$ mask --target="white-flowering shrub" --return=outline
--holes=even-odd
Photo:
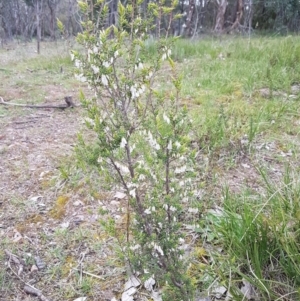
[[[172,21],[172,9],[149,2],[148,16],[139,16],[139,6],[143,2],[137,2],[136,6],[132,3],[125,7],[119,4],[118,26],[112,26],[97,32],[89,20],[84,24],[87,30],[78,36],[78,40],[85,48],[85,53],[73,51],[72,58],[76,67],[76,77],[80,80],[86,82],[95,93],[95,98],[87,99],[81,94],[82,101],[87,113],[86,126],[97,134],[97,145],[88,144],[81,136],[77,149],[80,158],[97,168],[112,188],[122,186],[128,196],[127,217],[127,227],[122,235],[116,228],[115,222],[112,218],[106,221],[106,226],[117,238],[132,269],[142,274],[150,273],[161,286],[167,285],[172,288],[164,290],[163,298],[170,300],[192,300],[193,288],[186,272],[188,261],[180,247],[184,238],[181,224],[187,214],[191,215],[196,211],[195,196],[194,178],[195,154],[191,149],[189,135],[191,125],[187,110],[179,104],[179,95],[181,82],[177,74],[171,56],[172,39],[161,38],[154,41],[156,50],[149,53],[146,46],[147,38],[147,31],[151,28],[153,19],[163,15],[166,20]],[[163,80],[168,87],[168,92],[158,91],[157,85],[161,79],[159,74],[164,60],[169,62],[170,69]]]

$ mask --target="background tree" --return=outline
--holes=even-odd
[[[250,33],[254,30],[274,32],[285,34],[289,32],[298,32],[300,28],[300,1],[296,0],[194,0],[186,1],[178,0],[174,13],[178,13],[182,16],[172,22],[170,34],[177,36],[194,37],[202,33],[209,34],[213,32],[219,33]],[[39,42],[45,38],[55,39],[59,35],[56,23],[57,17],[65,27],[65,37],[75,36],[78,32],[82,32],[81,22],[84,21],[84,16],[79,10],[77,0],[68,0],[64,1],[54,0],[0,0],[0,35],[2,43],[16,37],[26,41],[36,38]],[[118,24],[119,20],[117,7],[119,2],[125,4],[126,0],[94,0],[89,2],[89,11],[91,20],[95,21],[95,26],[99,29]],[[157,29],[148,29],[152,36],[158,37],[167,30],[169,24],[167,18],[159,18],[162,12],[158,11],[154,23]],[[141,5],[139,12],[142,17],[147,15],[148,5],[157,2],[152,0],[144,0]],[[102,7],[107,3],[108,11],[106,22],[102,22]],[[172,0],[166,0],[166,4]],[[87,0],[82,0],[83,4]]]

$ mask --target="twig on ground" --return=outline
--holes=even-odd
[[[63,109],[77,107],[82,105],[80,104],[78,105],[74,104],[74,103],[71,96],[66,96],[64,99],[66,103],[67,104],[57,105],[38,105],[22,104],[6,102],[1,96],[0,99],[0,104],[5,105],[16,106],[28,108],[34,108],[38,109],[43,108],[54,108]]]
[[[73,268],[73,270],[74,270],[87,275],[101,280],[105,280],[105,278],[91,273],[84,271],[81,269]]]

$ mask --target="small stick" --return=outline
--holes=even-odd
[[[22,104],[7,102],[1,97],[0,98],[0,104],[5,105],[16,106],[30,108],[34,108],[38,109],[43,108],[52,108],[65,109],[70,107],[74,107],[81,106],[80,104],[78,105],[74,104],[74,103],[71,96],[67,96],[63,99],[65,99],[66,104],[58,105],[38,105]]]

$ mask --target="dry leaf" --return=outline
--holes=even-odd
[[[134,287],[132,287],[127,290],[128,291],[123,292],[121,300],[124,301],[132,301],[134,300],[133,296],[137,291],[138,290]]]
[[[137,287],[141,285],[141,281],[133,275],[132,274],[129,278],[129,280],[125,283],[124,288],[125,291],[132,287]]]
[[[117,192],[114,196],[114,198],[118,199],[122,199],[126,197],[126,194],[125,194],[121,192]]]
[[[88,298],[86,297],[80,297],[74,300],[75,301],[84,301]]]
[[[144,284],[144,286],[148,291],[152,291],[153,289],[154,284],[155,286],[155,280],[152,276],[151,278],[147,279]]]

